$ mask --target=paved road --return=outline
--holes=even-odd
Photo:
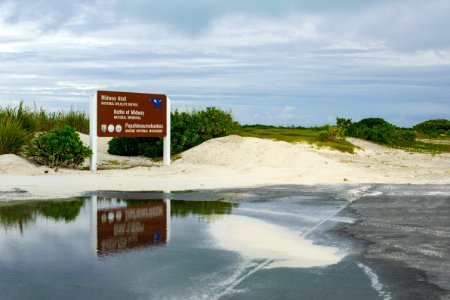
[[[341,231],[365,242],[366,246],[361,253],[362,258],[376,270],[380,277],[389,283],[394,299],[450,299],[450,188],[446,186],[434,186],[402,185],[392,186],[382,185],[371,188],[366,195],[349,205],[348,210],[357,216],[358,221],[353,224],[344,226]]]
[[[215,191],[221,198],[242,200],[256,198],[262,199],[282,196],[309,195],[326,195],[349,201],[349,205],[338,214],[343,217],[350,217],[357,221],[353,223],[332,224],[334,234],[354,238],[360,246],[354,258],[361,261],[375,272],[393,299],[450,299],[450,186],[440,185],[346,185],[318,186],[282,186],[262,188],[247,190],[240,189],[236,190]]]

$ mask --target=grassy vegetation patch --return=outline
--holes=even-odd
[[[411,150],[409,151],[428,153],[434,154],[445,153],[450,153],[450,144],[442,144],[440,143],[438,144],[430,142],[425,143],[427,142],[416,141],[413,145],[409,147],[405,147],[406,150]],[[450,138],[449,141],[450,143]]]
[[[327,127],[323,127],[308,129],[301,127],[280,127],[260,125],[245,125],[237,128],[231,133],[244,137],[252,137],[263,138],[281,141],[285,141],[291,143],[304,143],[313,144],[319,147],[325,147],[353,154],[356,146],[345,140],[337,138],[326,141],[321,140],[321,134]]]
[[[177,153],[179,154],[175,154],[171,155],[171,161],[173,162],[177,160],[182,158],[182,157],[181,153]],[[154,158],[150,158],[152,162],[161,162],[163,161],[163,157],[152,157]]]
[[[42,107],[41,109],[26,107],[22,102],[16,107],[0,107],[0,154],[6,154],[10,153],[15,154],[21,153],[24,146],[30,143],[38,132],[45,132],[61,126],[68,125],[78,131],[84,133],[89,133],[89,120],[85,112],[72,109],[66,112],[62,111],[56,112],[46,112]]]
[[[244,137],[254,137],[296,143],[306,143],[320,147],[325,147],[348,153],[354,153],[356,146],[345,140],[346,136],[359,138],[390,147],[404,149],[408,151],[431,153],[450,153],[450,120],[442,119],[431,120],[420,123],[411,128],[400,128],[380,118],[369,118],[354,122],[350,119],[337,118],[336,126],[327,125],[319,127],[283,127],[260,125],[246,125],[242,126],[233,119],[231,112],[223,111],[214,107],[209,107],[204,110],[185,112],[173,111],[172,116],[171,128],[172,132],[171,154],[175,155],[196,146],[209,139],[234,134]],[[55,128],[66,125],[82,133],[89,134],[89,119],[85,112],[72,109],[68,111],[48,112],[41,108],[28,108],[21,103],[16,107],[0,107],[0,154],[23,154],[23,149],[33,141],[39,132],[47,132]],[[108,153],[117,155],[132,156],[142,155],[153,158],[153,161],[159,161],[163,153],[163,138],[114,138],[109,144]]]
[[[432,120],[421,123],[413,127],[415,129],[405,128],[400,128],[380,118],[369,118],[361,120],[358,122],[353,122],[349,119],[346,120],[338,118],[337,121],[341,124],[341,128],[345,135],[370,141],[382,145],[406,150],[414,152],[421,152],[434,154],[443,153],[450,153],[450,145],[444,141],[450,140],[450,137],[444,133],[448,130],[448,122],[445,120]],[[428,142],[418,141],[417,139],[418,135],[422,138],[428,138]],[[440,137],[440,143],[434,143],[431,138]]]
[[[40,110],[35,110],[33,113],[38,123],[39,127],[39,131],[48,131],[58,126],[69,125],[77,131],[85,134],[89,134],[89,119],[86,113],[83,111],[72,109],[65,111],[61,110],[57,112],[47,112],[42,108],[38,109]]]
[[[21,104],[15,108],[10,107],[2,108],[0,106],[0,154],[15,154],[19,153],[24,145],[30,142],[38,128],[38,124],[31,111],[29,108],[25,107]]]
[[[417,124],[413,127],[416,132],[417,133],[430,137],[435,138],[444,137],[450,137],[450,120],[444,119],[433,119],[435,120],[430,120]]]

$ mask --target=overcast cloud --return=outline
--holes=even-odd
[[[231,110],[241,123],[261,123],[281,125],[314,125],[334,122],[336,116],[356,119],[373,116],[382,117],[398,125],[409,126],[429,118],[450,118],[450,0],[415,1],[351,0],[346,1],[290,0],[265,1],[249,0],[174,0],[170,1],[144,0],[89,1],[79,0],[70,1],[52,0],[42,1],[15,0],[0,2],[0,105],[17,104],[20,100],[52,110],[74,107],[86,110],[91,93],[99,89],[165,93],[171,97],[175,107],[182,110],[215,106]]]

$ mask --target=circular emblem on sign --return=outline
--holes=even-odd
[[[115,125],[111,124],[109,125],[108,126],[108,130],[110,133],[114,132],[114,126]]]
[[[116,132],[120,133],[122,131],[122,127],[119,123],[117,126],[116,124],[115,130],[116,128]]]

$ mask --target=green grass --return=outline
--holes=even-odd
[[[171,157],[171,161],[173,162],[177,160],[182,158],[182,157],[181,153],[176,153],[178,154],[172,154]],[[163,161],[163,157],[152,157],[154,158],[150,158],[152,162],[161,162]]]
[[[437,137],[431,136],[417,131],[415,132],[416,136],[415,141],[411,145],[399,146],[388,146],[384,144],[378,143],[380,145],[398,149],[401,149],[412,152],[424,153],[433,154],[450,153],[450,136],[441,136]]]
[[[57,112],[48,112],[42,108],[33,108],[26,106],[22,102],[16,107],[0,107],[0,117],[7,116],[17,119],[21,122],[23,128],[29,132],[33,132],[48,131],[59,125],[69,125],[79,132],[87,134],[89,133],[89,119],[87,115],[84,111],[78,110],[72,108],[66,111],[61,110]]]
[[[22,146],[29,142],[32,138],[38,126],[36,121],[32,114],[31,110],[21,104],[15,108],[10,107],[2,108],[0,106],[0,154],[7,154],[9,153],[16,154],[20,152]]]
[[[9,116],[0,116],[0,154],[16,154],[20,152],[22,146],[29,142],[31,138],[32,134],[23,129],[20,120],[13,118]]]
[[[71,109],[69,111],[47,112],[42,108],[39,109],[27,107],[22,102],[16,107],[0,107],[0,154],[7,154],[9,153],[16,154],[21,152],[22,147],[30,142],[37,132],[48,131],[59,125],[69,125],[79,132],[89,134],[89,119],[85,112],[77,110]]]
[[[409,147],[406,147],[403,149],[408,150],[414,152],[418,152],[434,154],[446,153],[450,153],[450,144],[444,144],[438,143],[440,144],[433,143],[433,141],[428,142],[416,141],[413,145]],[[449,139],[445,139],[450,142],[450,138]]]
[[[89,134],[89,119],[87,115],[84,111],[76,110],[72,108],[70,110],[66,111],[61,110],[57,112],[47,112],[42,108],[33,111],[34,116],[36,119],[39,126],[39,131],[48,131],[59,125],[69,125],[77,131],[85,134]]]
[[[253,137],[284,141],[292,143],[306,143],[315,145],[319,147],[325,147],[337,150],[342,152],[353,153],[357,147],[349,142],[344,140],[337,139],[327,142],[320,142],[319,135],[322,129],[323,131],[327,127],[313,128],[302,128],[296,127],[292,128],[288,127],[280,127],[257,125],[241,126],[232,133],[243,137]],[[397,148],[413,152],[429,153],[431,154],[450,153],[450,137],[439,137],[434,144],[432,139],[426,142],[422,141],[418,141],[407,147],[395,147]]]
[[[349,142],[344,140],[336,139],[332,141],[324,142],[320,141],[319,135],[321,131],[317,129],[294,128],[284,127],[278,127],[255,125],[250,126],[241,126],[231,133],[244,137],[253,137],[284,141],[291,143],[306,143],[315,145],[319,147],[325,147],[337,150],[342,152],[353,153],[357,147]]]

